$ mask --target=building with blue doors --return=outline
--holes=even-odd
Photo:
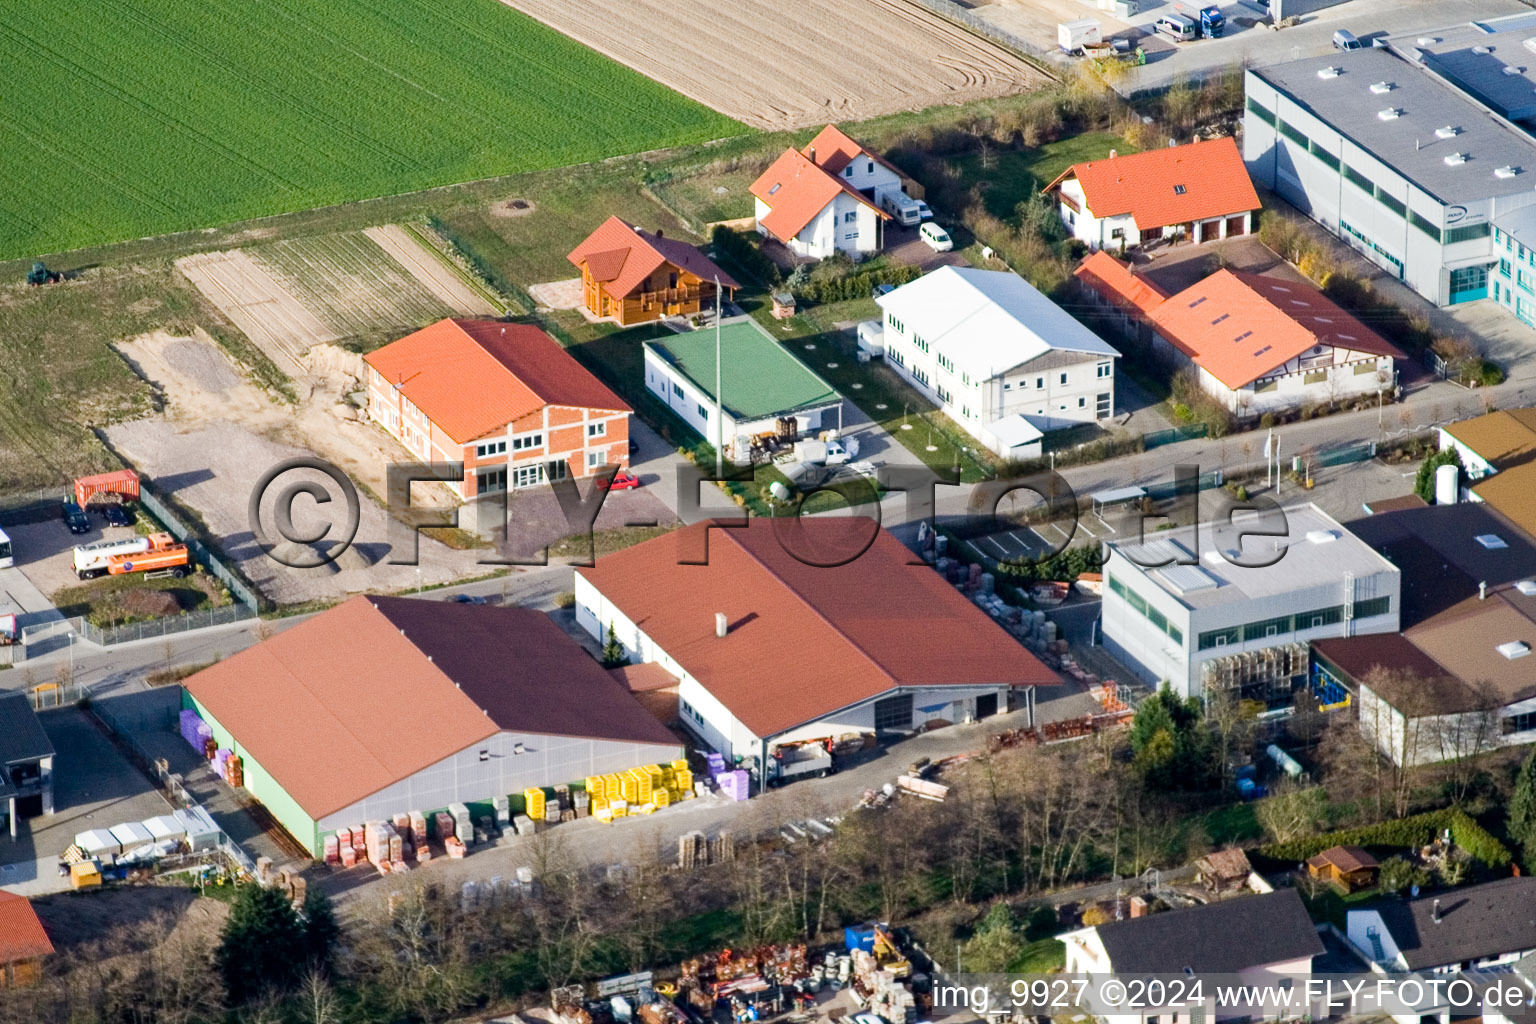
[[[1393,46],[1335,53],[1247,71],[1243,153],[1252,177],[1305,212],[1360,253],[1440,307],[1491,297],[1536,326],[1536,144],[1526,127],[1478,101],[1458,79],[1436,73],[1418,49]],[[1478,34],[1498,41],[1510,33],[1488,31]],[[1466,50],[1480,44],[1468,37]]]

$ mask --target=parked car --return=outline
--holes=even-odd
[[[640,488],[642,484],[639,478],[625,470],[619,470],[610,482],[599,476],[597,483],[598,487],[608,490],[622,490]]]
[[[73,501],[67,500],[63,502],[61,511],[63,520],[70,532],[74,534],[82,534],[89,533],[92,528],[89,518],[81,507]]]
[[[877,299],[895,290],[896,286],[888,283],[884,283],[873,286],[871,298]]]
[[[487,604],[487,599],[483,596],[460,593],[455,595],[452,599],[454,603],[477,605],[483,605]]]
[[[934,222],[930,221],[922,224],[919,233],[921,240],[936,252],[944,252],[953,250],[953,241],[950,235],[941,227]]]
[[[99,511],[108,526],[129,527],[134,524],[134,518],[122,503],[110,503],[99,506]]]

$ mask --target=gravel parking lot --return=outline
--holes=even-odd
[[[16,565],[39,590],[51,598],[62,588],[80,584],[73,570],[73,550],[75,546],[107,540],[131,539],[135,534],[132,527],[108,527],[96,512],[90,512],[92,529],[88,534],[72,535],[60,519],[51,519],[43,522],[6,527],[13,541]]]

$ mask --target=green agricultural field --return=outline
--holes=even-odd
[[[320,3],[287,0],[119,0],[87,4],[13,0],[0,6],[0,89],[7,97],[0,130],[0,260],[221,223],[739,134],[744,127],[600,55],[494,0],[330,0]]]

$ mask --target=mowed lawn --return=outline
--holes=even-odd
[[[0,118],[0,259],[48,253],[91,244],[222,224],[230,221],[740,134],[743,126],[596,53],[494,0],[261,0],[119,0],[85,4],[40,0],[0,3],[0,89],[8,98]]]

